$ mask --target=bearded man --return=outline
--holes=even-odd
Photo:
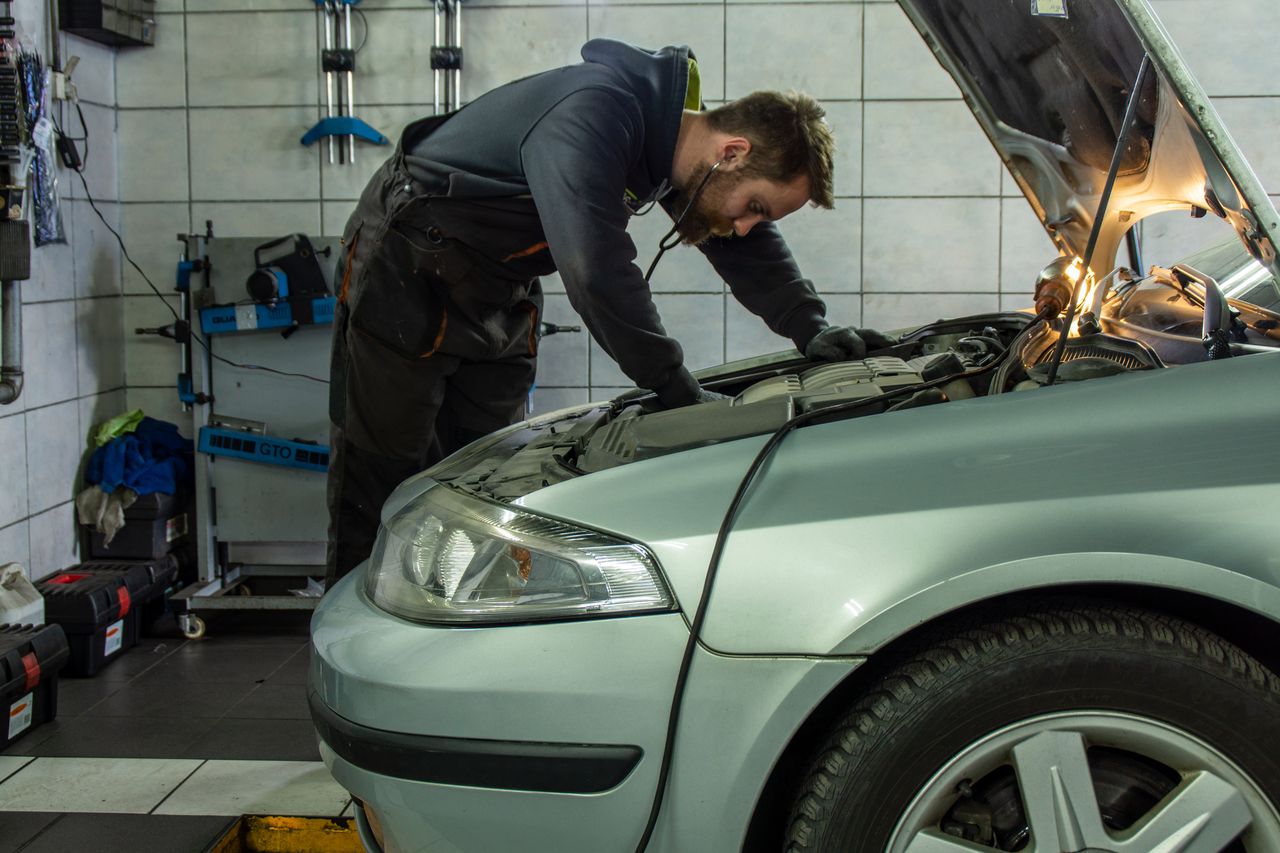
[[[759,92],[703,113],[696,62],[687,46],[650,51],[599,38],[581,49],[584,62],[518,80],[486,93],[457,112],[409,124],[392,156],[371,179],[344,231],[331,372],[328,585],[370,555],[382,504],[397,484],[478,437],[522,419],[534,377],[542,296],[537,276],[559,271],[569,300],[595,340],[638,386],[652,390],[661,406],[678,407],[720,396],[701,387],[685,366],[680,344],[665,334],[627,229],[629,219],[657,203],[676,221],[663,248],[677,238],[698,246],[741,303],[813,360],[856,359],[885,340],[876,333],[827,324],[823,302],[802,274],[773,222],[808,204],[833,207],[833,138],[821,107],[808,95]]]

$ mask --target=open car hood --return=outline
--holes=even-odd
[[[978,120],[1060,250],[1067,255],[1084,255],[1125,111],[1145,50],[1156,73],[1149,74],[1095,254],[1094,272],[1110,270],[1125,234],[1141,218],[1168,210],[1202,208],[1230,222],[1251,254],[1273,273],[1280,274],[1275,238],[1280,232],[1280,216],[1147,0],[898,0],[945,69],[953,76]]]

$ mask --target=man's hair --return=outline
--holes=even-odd
[[[752,147],[742,174],[760,176],[779,183],[788,183],[801,175],[809,180],[810,200],[816,205],[829,210],[834,206],[833,171],[834,136],[824,120],[825,111],[811,96],[796,92],[758,91],[705,113],[712,129],[748,139]]]

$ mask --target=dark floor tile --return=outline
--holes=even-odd
[[[230,719],[288,719],[309,720],[310,716],[307,697],[307,687],[303,684],[275,684],[269,679],[268,682],[257,686],[246,696],[229,709],[225,716]]]
[[[180,648],[187,641],[170,639],[143,639],[137,645],[123,653],[109,664],[102,668],[95,678],[110,681],[126,681],[148,671]]]
[[[233,706],[251,693],[258,685],[248,677],[235,681],[188,681],[171,678],[163,671],[140,676],[112,695],[96,704],[85,716],[104,717],[176,718],[219,718]]]
[[[308,675],[310,664],[310,648],[307,646],[299,650],[267,678],[266,683],[278,685],[306,685],[308,681]]]
[[[22,848],[22,853],[66,853],[70,851],[93,851],[97,853],[196,853],[203,850],[238,818],[231,817],[101,814],[67,814]]]
[[[101,757],[160,758],[181,756],[209,730],[215,721],[206,719],[97,717],[87,715],[57,722],[53,736],[31,745],[25,745],[21,740],[5,754],[59,757]]]
[[[93,678],[85,679],[60,678],[58,684],[58,716],[64,718],[75,717],[89,710],[95,705],[123,688],[127,682],[113,681]]]
[[[37,754],[34,750],[45,741],[59,733],[73,717],[60,717],[35,727],[22,734],[16,741],[4,749],[0,751],[0,755],[33,755]]]
[[[14,853],[61,817],[61,813],[37,812],[0,812],[0,853]]]
[[[171,754],[181,757],[211,759],[282,760],[318,761],[319,757],[315,731],[309,720],[275,720],[223,718],[182,752]]]
[[[146,676],[177,681],[202,682],[256,682],[264,680],[296,653],[297,649],[291,646],[224,646],[189,643],[148,671]]]

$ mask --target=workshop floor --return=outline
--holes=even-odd
[[[210,619],[207,637],[193,642],[179,636],[145,640],[90,679],[59,679],[59,716],[0,752],[0,853],[64,853],[71,850],[98,853],[200,853],[240,814],[269,814],[330,817],[350,813],[350,799],[321,764],[306,705],[307,614],[226,613]]]

